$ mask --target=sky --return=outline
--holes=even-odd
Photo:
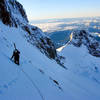
[[[28,18],[30,21],[33,20],[45,19],[60,18],[69,18],[84,17],[89,17],[100,16],[100,0],[16,0],[19,1],[22,5],[23,3],[24,8],[26,11]]]

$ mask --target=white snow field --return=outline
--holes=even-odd
[[[86,51],[85,47],[77,48],[73,46],[70,45],[65,48],[60,54],[65,56],[66,57],[65,64],[68,69],[69,70],[66,70],[60,66],[53,60],[51,60],[48,58],[43,54],[34,46],[28,43],[24,36],[27,33],[20,28],[11,28],[7,26],[6,26],[0,22],[0,100],[100,100],[100,58],[96,58],[89,55],[87,49]],[[15,43],[17,47],[17,48],[20,52],[20,64],[19,66],[15,64],[10,59],[14,50],[13,43]]]

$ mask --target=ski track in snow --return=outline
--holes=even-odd
[[[29,81],[30,79],[30,83],[31,82],[33,87],[35,87],[39,94],[42,100],[46,100],[45,99],[40,90],[36,85],[35,83],[27,73],[21,68],[20,69],[24,74],[27,78]]]

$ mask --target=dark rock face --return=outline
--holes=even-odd
[[[89,51],[89,53],[93,56],[100,57],[100,43],[90,34],[84,30],[79,30],[81,31],[74,31],[73,34],[73,38],[71,43],[75,46],[78,47],[82,46],[80,45],[85,45]]]
[[[25,10],[24,11],[23,7],[19,2],[15,1],[16,8],[17,8],[24,19],[28,22],[27,16]]]
[[[12,13],[8,12],[5,0],[0,0],[0,18],[4,24],[12,26],[12,21],[11,14]]]
[[[52,42],[48,37],[43,37],[45,38],[40,38],[40,43],[39,43],[41,48],[44,49],[45,52],[47,56],[53,59],[55,59],[57,57],[57,53],[55,48]],[[44,40],[45,40],[45,41],[44,42]],[[45,47],[47,48],[44,48]]]
[[[9,1],[5,0],[0,0],[0,18],[4,24],[11,26],[17,27],[18,25],[22,24],[21,20],[23,19],[24,20],[27,22],[28,22],[28,20],[25,12],[22,5],[15,0],[7,0]],[[20,15],[21,17],[20,18],[22,18],[20,21],[19,17]],[[17,17],[14,16],[15,14],[16,16]]]
[[[60,65],[64,68],[67,68],[63,65],[65,64],[61,61],[65,58],[63,58],[57,54],[55,47],[53,43],[50,38],[45,35],[40,29],[34,26],[28,25],[29,26],[25,25],[21,27],[23,28],[22,29],[26,31],[27,33],[25,36],[28,42],[34,46],[34,45],[44,54],[48,57],[48,58],[53,59]]]
[[[53,43],[49,38],[50,37],[45,36],[47,35],[41,34],[42,32],[39,28],[32,26],[28,27],[30,26],[23,26],[22,28],[28,33],[26,37],[27,37],[28,41],[29,42],[33,45],[35,45],[39,48],[41,52],[45,54],[50,58],[55,59],[57,57],[57,53],[55,47]]]

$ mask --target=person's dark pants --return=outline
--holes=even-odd
[[[19,65],[19,58],[16,58],[15,56],[14,60],[15,64]]]

